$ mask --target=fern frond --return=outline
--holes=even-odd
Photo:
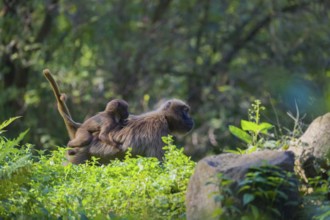
[[[0,134],[1,134],[5,132],[5,130],[3,130],[3,129],[12,123],[12,122],[21,117],[22,116],[18,116],[11,118],[7,120],[0,124]]]

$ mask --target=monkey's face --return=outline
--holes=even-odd
[[[194,124],[194,122],[190,115],[189,116],[190,109],[188,105],[179,100],[171,100],[166,103],[164,108],[163,111],[165,111],[165,116],[167,120],[169,127],[170,131],[174,133],[183,134],[187,133],[193,128]]]
[[[128,118],[129,114],[128,110],[128,106],[126,105],[121,105],[123,104],[119,105],[118,109],[117,110],[119,113],[121,119],[123,119],[123,120]]]
[[[110,101],[107,105],[105,110],[108,112],[113,113],[111,114],[116,114],[119,118],[123,119],[127,119],[129,115],[128,108],[128,103],[126,101],[117,99],[113,99],[115,100]]]

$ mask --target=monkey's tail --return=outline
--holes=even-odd
[[[79,128],[81,124],[74,121],[71,116],[70,112],[66,104],[66,100],[65,95],[60,93],[58,85],[54,79],[49,69],[44,69],[43,72],[44,75],[49,82],[54,93],[57,102],[58,110],[63,119],[68,133],[70,137],[70,139],[73,139],[78,128]]]
[[[60,93],[58,85],[52,75],[49,69],[45,69],[44,68],[43,73],[46,78],[50,83],[56,99],[58,104],[60,104],[63,108],[64,113],[67,114],[68,117],[72,118],[69,110],[64,101],[64,100],[61,99],[61,93]]]

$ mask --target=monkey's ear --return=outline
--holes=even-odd
[[[120,108],[120,102],[118,101],[116,101],[115,104],[116,110],[119,106]]]
[[[164,105],[162,110],[168,110],[170,107],[172,103],[170,102],[172,101],[167,101]]]

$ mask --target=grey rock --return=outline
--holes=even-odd
[[[317,158],[323,158],[330,153],[330,113],[328,113],[324,115],[317,118],[310,124],[308,128],[305,132],[300,138],[301,142],[306,144],[314,149],[313,151],[313,155]]]
[[[249,168],[261,166],[266,164],[278,166],[284,170],[291,172],[294,170],[294,154],[289,151],[284,152],[267,150],[266,151],[262,151],[244,155],[228,154],[224,154],[206,157],[197,163],[195,171],[190,180],[187,191],[186,198],[187,220],[214,219],[218,219],[215,217],[211,217],[216,209],[221,207],[221,204],[214,199],[213,195],[219,194],[220,191],[218,182],[219,180],[217,176],[220,173],[227,177],[237,182],[243,179]]]
[[[322,169],[325,170],[329,169],[330,151],[330,112],[324,115],[317,118],[312,122],[304,133],[295,144],[294,144],[288,149],[294,152],[299,163],[303,169],[305,177],[313,177],[319,174]]]

